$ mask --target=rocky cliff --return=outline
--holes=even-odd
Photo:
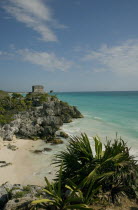
[[[10,122],[10,123],[0,127],[0,136],[3,140],[7,140],[11,141],[12,140],[14,136],[16,136],[24,138],[40,138],[44,139],[48,141],[49,140],[55,136],[55,133],[63,123],[67,123],[71,122],[73,118],[80,118],[83,116],[82,115],[75,106],[70,106],[66,103],[59,100],[55,97],[55,98],[49,96],[47,102],[43,102],[41,105],[36,103],[36,105],[27,111],[19,112],[20,113],[14,115],[14,120]]]

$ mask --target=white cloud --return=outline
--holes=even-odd
[[[59,58],[53,53],[41,52],[36,51],[32,51],[28,49],[24,49],[22,50],[18,50],[17,52],[21,57],[24,61],[27,61],[33,64],[39,65],[40,66],[44,68],[45,70],[50,71],[60,70],[61,71],[66,71],[71,68],[71,67],[73,63],[69,61],[68,61],[64,58],[63,57]]]
[[[12,57],[12,54],[8,52],[4,51],[0,51],[0,59],[4,59],[3,58],[8,60],[9,59]]]
[[[0,56],[6,55],[5,54],[5,52],[1,51],[0,51]]]
[[[17,21],[24,23],[27,27],[32,28],[32,29],[40,34],[43,41],[57,41],[57,37],[56,36],[51,28],[51,27],[56,28],[64,28],[64,26],[60,24],[53,18],[52,13],[49,7],[46,4],[45,5],[43,0],[8,0],[4,5],[3,3],[3,7],[12,17],[16,18]]]
[[[105,70],[114,72],[115,73],[123,75],[135,75],[137,74],[138,76],[138,40],[129,40],[117,46],[109,47],[106,45],[104,45],[99,49],[95,51],[91,51],[88,53],[83,57],[83,61],[91,62],[95,62],[96,61],[98,66],[100,63],[101,68],[101,71]],[[99,66],[97,69],[98,73],[100,70]]]

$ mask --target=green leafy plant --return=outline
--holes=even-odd
[[[33,206],[39,205],[46,209],[47,209],[47,207],[51,205],[55,207],[58,210],[77,209],[90,209],[84,202],[83,204],[84,199],[81,191],[74,185],[73,185],[71,181],[72,186],[73,187],[71,187],[67,185],[64,187],[70,191],[70,194],[66,197],[62,187],[62,165],[61,165],[59,173],[59,177],[58,182],[56,182],[52,184],[49,182],[47,178],[45,178],[46,184],[47,184],[46,189],[43,190],[46,194],[50,196],[49,199],[41,199],[33,201],[31,204]]]
[[[66,183],[69,178],[77,185],[78,185],[89,201],[91,196],[96,196],[100,195],[100,193],[107,195],[108,193],[108,199],[113,203],[117,201],[120,194],[126,194],[130,196],[136,197],[136,194],[132,186],[136,186],[136,181],[137,161],[135,161],[133,156],[129,155],[129,150],[127,147],[125,142],[121,139],[116,138],[112,144],[109,140],[105,145],[105,150],[102,149],[102,144],[99,137],[94,137],[95,147],[95,154],[94,156],[91,147],[90,142],[86,134],[81,134],[81,137],[71,137],[70,143],[67,147],[66,151],[63,151],[56,155],[55,163],[59,166],[63,163],[63,177],[62,182]],[[100,189],[95,191],[95,195],[94,194],[94,189]]]
[[[22,95],[17,93],[13,93],[12,96],[12,98],[16,99],[20,99],[24,97]]]
[[[1,90],[0,91],[0,99],[4,98],[4,97],[8,96],[8,92]]]
[[[9,123],[14,119],[14,115],[20,112],[28,111],[29,110],[33,109],[37,106],[39,106],[43,104],[43,103],[48,101],[48,97],[52,97],[53,96],[49,96],[47,93],[43,94],[27,94],[26,97],[24,97],[20,94],[16,93],[11,94],[13,95],[7,95],[9,94],[3,91],[0,91],[0,125],[5,125],[3,124]]]

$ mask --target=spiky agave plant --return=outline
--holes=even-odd
[[[91,167],[91,163],[92,164],[94,159],[91,147],[89,141],[89,140],[86,134],[82,134],[81,137],[76,136],[72,137],[65,151],[61,151],[60,153],[56,155],[54,161],[52,162],[58,166],[61,166],[61,162],[63,165],[63,180],[61,181],[65,182],[70,178],[74,183],[78,184],[87,176],[89,172],[89,168]]]
[[[31,209],[35,209],[39,205],[45,209],[47,209],[50,205],[54,206],[54,208],[58,210],[77,209],[83,210],[87,209],[91,209],[92,210],[92,208],[90,208],[84,203],[84,199],[82,195],[83,195],[81,191],[71,182],[70,181],[70,186],[68,185],[64,186],[63,190],[62,188],[62,165],[61,165],[59,173],[59,178],[57,182],[53,184],[50,183],[46,177],[45,180],[47,185],[45,189],[42,191],[44,192],[51,197],[48,199],[42,199],[36,200],[31,203]],[[70,190],[70,192],[68,196],[65,196],[65,192],[64,190],[65,188],[69,190]]]
[[[129,155],[129,150],[126,145],[122,139],[115,139],[112,144],[109,140],[105,145],[105,150],[103,151],[101,142],[99,137],[94,137],[95,145],[95,155],[93,155],[89,140],[86,134],[81,134],[81,137],[71,137],[70,143],[67,147],[66,151],[60,152],[56,157],[55,163],[59,165],[63,164],[63,177],[62,182],[65,183],[67,182],[69,177],[76,185],[80,186],[80,189],[88,196],[86,196],[90,201],[90,196],[94,189],[98,189],[98,187],[102,186],[102,193],[108,193],[110,199],[111,197],[111,201],[114,202],[118,195],[122,192],[128,193],[128,192],[132,191],[132,185],[136,185],[135,180],[135,176],[137,168],[136,162],[134,159],[134,157]],[[95,194],[97,195],[98,190]]]
[[[120,193],[124,193],[128,195],[130,197],[136,197],[136,194],[134,190],[133,191],[133,186],[137,186],[136,181],[137,173],[138,169],[137,162],[134,158],[134,157],[129,154],[129,150],[126,144],[121,138],[119,139],[116,138],[112,144],[109,140],[105,146],[105,151],[102,159],[104,168],[101,168],[101,174],[103,170],[105,173],[109,170],[115,171],[114,172],[114,174],[108,178],[108,179],[103,182],[103,191],[105,192],[110,191],[111,199],[112,197],[112,202],[115,202],[115,200]]]

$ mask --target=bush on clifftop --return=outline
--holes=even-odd
[[[46,92],[46,94],[31,94],[31,93],[26,95],[26,97],[24,97],[20,94],[16,93],[13,93],[10,97],[7,92],[1,91],[0,92],[0,125],[4,125],[4,124],[8,123],[13,120],[13,116],[19,112],[26,111],[34,107],[42,105],[45,102],[47,102],[49,96]]]
[[[6,91],[0,90],[0,99],[6,96],[8,96],[8,93]]]

